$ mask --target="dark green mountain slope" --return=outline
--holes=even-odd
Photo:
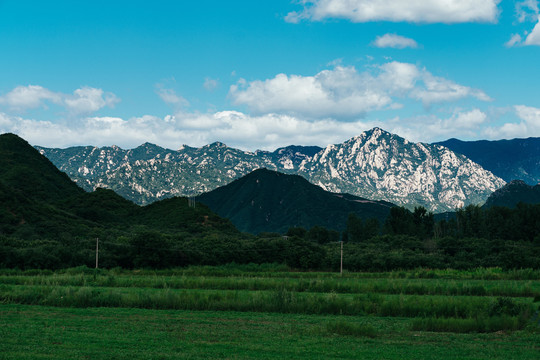
[[[75,243],[79,239],[101,237],[113,239],[122,235],[129,236],[135,232],[150,231],[175,235],[181,234],[185,237],[202,235],[217,232],[240,234],[230,223],[214,214],[206,207],[201,205],[194,209],[189,207],[187,199],[179,198],[155,203],[151,206],[141,207],[123,198],[110,190],[101,189],[88,193],[80,188],[35,149],[22,139],[12,134],[2,134],[0,138],[0,235],[18,238],[29,241],[36,239],[62,239],[69,243]]]
[[[0,137],[0,182],[11,185],[25,196],[33,199],[51,202],[55,203],[66,197],[81,195],[84,191],[71,181],[67,175],[59,170],[46,158],[24,140],[13,134],[2,134]]]
[[[502,207],[515,208],[518,203],[535,204],[540,204],[540,185],[531,186],[520,180],[513,180],[502,188],[494,192],[487,200],[484,207],[488,208],[496,206]]]
[[[448,148],[453,151],[464,155],[507,182],[517,179],[525,181],[528,185],[537,185],[540,181],[540,138],[529,138],[525,139],[520,139],[489,141],[485,140],[477,141],[463,141],[456,139],[450,139],[443,142],[437,143]]]
[[[288,175],[265,169],[259,169],[227,185],[197,197],[197,200],[205,204],[219,215],[228,218],[240,230],[252,233],[269,232],[277,232],[284,233],[291,227],[299,227],[310,228],[316,225],[335,230],[342,230],[346,227],[346,223],[349,213],[354,213],[362,219],[375,218],[382,222],[387,216],[393,204],[381,201],[371,201],[348,194],[337,194],[328,192],[297,175]]]

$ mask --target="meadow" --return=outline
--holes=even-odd
[[[532,270],[477,269],[469,271],[425,269],[382,273],[349,273],[295,272],[279,265],[234,265],[217,267],[193,267],[160,271],[111,269],[95,271],[84,267],[54,271],[44,270],[0,270],[0,359],[177,359],[221,358],[238,359],[280,358],[475,359],[538,359],[540,355],[540,272]]]

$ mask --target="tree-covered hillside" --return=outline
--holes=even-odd
[[[218,214],[231,220],[238,229],[256,234],[262,232],[277,232],[284,233],[291,227],[303,227],[308,229],[314,226],[321,226],[332,230],[343,231],[346,226],[348,215],[352,213],[363,219],[373,218],[383,223],[394,204],[382,201],[374,201],[347,194],[338,194],[325,191],[320,187],[312,184],[302,177],[297,175],[289,175],[265,169],[260,169],[213,191],[199,196],[197,200],[207,205]]]
[[[533,186],[527,184],[523,181],[519,180],[513,180],[502,188],[491,194],[484,205],[484,207],[491,207],[498,206],[514,208],[520,203],[531,204],[536,204],[540,203],[540,184]]]

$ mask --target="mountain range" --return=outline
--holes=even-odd
[[[37,147],[39,151],[83,188],[90,191],[99,187],[112,189],[122,196],[139,204],[147,204],[157,200],[175,196],[194,196],[213,190],[260,168],[265,168],[287,174],[299,175],[328,191],[336,193],[347,193],[364,198],[386,201],[412,208],[419,205],[436,212],[448,211],[465,205],[483,203],[491,193],[505,184],[504,180],[494,175],[466,157],[438,144],[413,143],[379,128],[374,128],[340,144],[330,145],[324,148],[295,146],[281,148],[273,152],[263,151],[250,152],[232,148],[218,142],[198,148],[183,146],[178,150],[165,149],[148,143],[127,151],[116,146],[99,148],[90,146],[59,149]]]
[[[284,263],[295,269],[333,269],[337,263],[339,232],[346,221],[346,229],[341,233],[349,244],[347,269],[382,271],[417,267],[472,268],[480,266],[517,268],[522,267],[538,268],[538,205],[518,205],[515,210],[495,206],[488,209],[469,207],[457,213],[457,220],[434,224],[432,215],[421,208],[411,212],[384,202],[376,202],[345,194],[330,193],[299,176],[259,169],[227,185],[194,199],[178,197],[157,201],[145,206],[139,206],[105,188],[86,193],[27,142],[13,134],[0,135],[0,267],[24,269],[54,269],[84,265],[94,267],[99,243],[99,266],[107,268],[168,268],[192,265],[218,265],[232,263]],[[249,232],[271,231],[255,236],[238,231],[231,222],[215,214],[203,202],[224,213],[236,222],[249,225]],[[283,231],[290,225],[308,227],[315,224],[309,231],[297,228],[287,232],[290,236],[282,236],[274,231]],[[384,218],[386,212],[390,213],[383,227],[368,218]],[[530,186],[511,182],[506,188]],[[338,231],[330,231],[320,226],[326,226]]]

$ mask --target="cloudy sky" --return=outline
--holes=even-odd
[[[432,142],[454,137],[467,140],[540,136],[540,13],[538,0],[288,0],[74,1],[0,0],[0,133],[13,131],[35,145],[62,147],[78,145],[117,145],[128,149],[148,141],[174,150],[183,144],[199,146],[216,141],[247,150],[272,149],[286,145],[321,145],[339,143],[376,126],[415,141]]]

